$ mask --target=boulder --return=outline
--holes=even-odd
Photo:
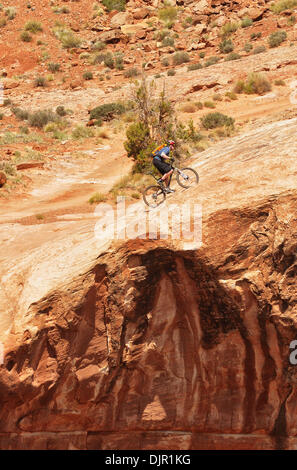
[[[100,40],[108,44],[112,44],[120,42],[123,38],[123,34],[122,34],[120,29],[113,29],[113,30],[102,32],[99,37],[100,39]]]
[[[133,18],[137,20],[140,20],[145,18],[149,15],[149,11],[145,8],[137,8],[137,9],[133,11]]]
[[[5,173],[1,171],[0,172],[0,187],[4,186],[7,181],[7,178]]]
[[[111,18],[110,24],[113,26],[121,26],[127,23],[130,15],[126,12],[119,12]]]

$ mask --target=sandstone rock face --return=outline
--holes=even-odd
[[[197,190],[180,194],[174,202],[195,201],[203,204],[203,246],[198,249],[185,249],[179,241],[130,240],[125,243],[96,245],[92,231],[78,244],[70,236],[34,250],[0,266],[1,290],[0,339],[5,345],[4,364],[0,366],[0,449],[294,449],[297,445],[296,385],[297,368],[289,363],[290,343],[297,338],[296,308],[297,296],[296,145],[297,119],[274,123],[221,143],[199,155],[199,159],[191,165],[201,173],[201,184]],[[0,258],[5,260],[3,249]]]

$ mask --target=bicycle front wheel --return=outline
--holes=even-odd
[[[177,177],[176,177],[178,184],[182,187],[187,189],[191,187],[196,186],[199,182],[199,176],[197,172],[194,169],[190,168],[184,168],[182,169],[177,171]]]
[[[150,207],[155,208],[157,207],[165,201],[166,195],[164,191],[159,187],[161,186],[148,186],[143,192],[143,199],[146,205]]]

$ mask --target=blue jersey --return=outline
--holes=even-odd
[[[170,152],[170,147],[166,146],[162,148],[154,158],[158,159],[158,160],[162,161],[164,159],[161,156],[162,153],[165,153],[168,157]]]

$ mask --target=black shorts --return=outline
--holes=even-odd
[[[159,171],[162,175],[163,175],[167,173],[172,169],[171,165],[168,164],[163,161],[158,160],[160,159],[154,158],[153,160],[153,164]]]

